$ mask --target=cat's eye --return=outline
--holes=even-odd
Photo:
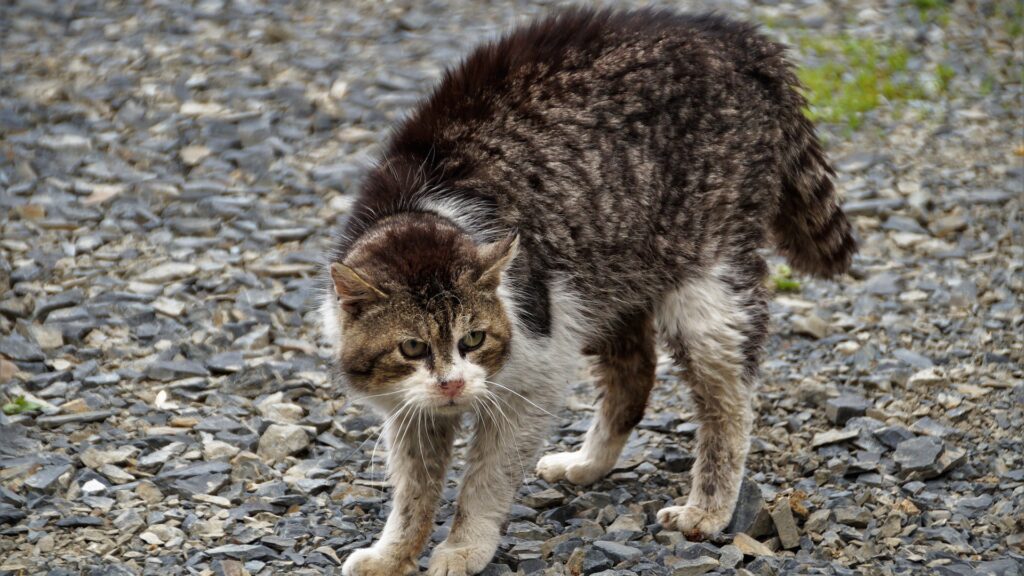
[[[401,343],[399,347],[401,353],[408,359],[417,359],[425,357],[429,352],[429,346],[423,341],[415,339],[409,339]]]
[[[486,333],[482,331],[472,331],[465,335],[459,342],[459,349],[464,352],[472,351],[480,347],[483,343],[485,339]]]

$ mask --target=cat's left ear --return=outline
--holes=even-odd
[[[484,289],[496,289],[500,282],[502,273],[514,259],[518,252],[519,246],[519,239],[518,234],[513,234],[505,238],[482,246],[478,250],[482,272],[476,282],[478,286]]]
[[[351,313],[358,313],[361,306],[370,302],[387,298],[386,294],[375,286],[354,269],[344,264],[336,262],[329,267],[336,294],[344,310]]]

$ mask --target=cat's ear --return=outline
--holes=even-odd
[[[331,265],[330,271],[336,295],[344,310],[353,313],[357,312],[362,305],[378,300],[386,298],[386,294],[375,286],[354,269],[341,263],[336,262]]]
[[[500,282],[502,273],[514,259],[519,250],[519,239],[518,234],[513,234],[503,239],[483,245],[478,250],[481,263],[481,273],[477,280],[477,285],[484,289],[496,289]]]

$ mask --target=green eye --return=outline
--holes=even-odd
[[[461,351],[465,352],[477,349],[482,345],[485,339],[486,333],[482,331],[472,331],[464,336],[459,342],[459,347]]]
[[[416,359],[424,357],[428,354],[429,348],[427,344],[421,340],[411,339],[401,343],[399,347],[401,353],[408,359]]]

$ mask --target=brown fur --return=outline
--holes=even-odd
[[[596,369],[598,385],[603,392],[601,407],[601,419],[609,425],[611,434],[628,434],[643,417],[650,392],[654,384],[657,359],[655,347],[655,335],[651,315],[647,313],[640,313],[626,318],[613,336],[587,349],[585,353],[596,356]]]

